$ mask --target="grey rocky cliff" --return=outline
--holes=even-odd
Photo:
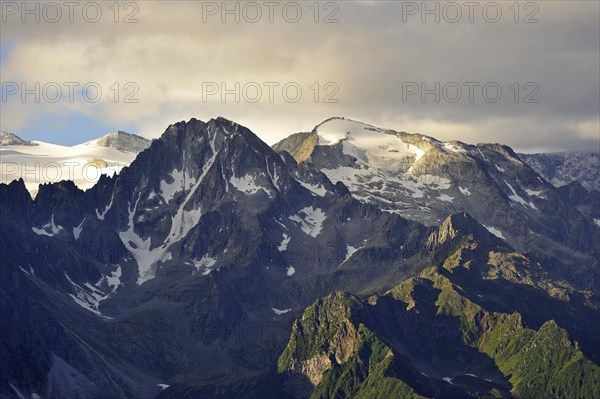
[[[600,152],[581,153],[573,152],[567,152],[563,153],[547,153],[519,154],[519,157],[529,165],[539,174],[556,187],[560,187],[576,181],[588,190],[600,191]]]

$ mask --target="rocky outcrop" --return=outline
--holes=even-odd
[[[310,158],[317,144],[318,136],[314,131],[310,133],[297,133],[290,136],[285,140],[278,143],[273,146],[274,151],[287,151],[294,158],[297,163],[302,163]]]
[[[455,253],[438,247],[431,250],[446,252],[449,258],[440,265],[428,268],[385,293],[363,302],[351,295],[339,293],[323,298],[307,309],[301,319],[296,321],[289,341],[279,360],[279,369],[290,389],[298,386],[297,381],[311,381],[303,390],[289,390],[295,398],[376,397],[402,398],[431,397],[514,397],[521,398],[570,397],[595,398],[600,391],[597,342],[578,327],[592,320],[599,320],[599,303],[597,298],[551,278],[535,263],[492,240],[477,241],[483,230],[465,227],[466,219],[462,214],[444,222],[438,235],[463,244],[455,250],[463,255],[453,259]],[[340,363],[333,354],[341,341],[353,349],[352,355]],[[351,322],[354,328],[342,327],[357,332],[349,336],[338,333],[336,326]],[[579,296],[586,298],[586,302],[580,301]],[[309,365],[304,368],[295,365]]]
[[[149,147],[150,141],[140,136],[120,131],[110,133],[92,142],[98,146],[115,148],[116,150],[127,153],[138,153]]]
[[[556,187],[561,187],[573,182],[578,182],[588,190],[600,191],[600,152],[581,153],[571,152],[569,153],[547,153],[525,154],[519,154],[519,157],[523,160],[545,179]]]
[[[26,141],[22,139],[18,136],[12,133],[8,132],[0,132],[0,146],[20,145],[29,146],[35,146],[39,144],[30,141]]]

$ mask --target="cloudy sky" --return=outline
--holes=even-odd
[[[21,2],[2,1],[0,66],[2,86],[0,128],[27,138],[72,145],[118,129],[153,138],[159,136],[170,123],[195,117],[204,121],[221,115],[249,127],[270,145],[297,131],[307,131],[329,116],[343,116],[386,128],[426,134],[445,140],[456,139],[471,143],[501,141],[521,151],[600,150],[600,1],[591,1],[483,2],[322,1],[286,2],[259,2],[147,1],[131,2],[61,2],[27,2],[27,11]]]

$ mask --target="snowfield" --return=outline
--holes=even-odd
[[[102,174],[111,176],[120,172],[122,168],[129,165],[138,154],[122,152],[114,148],[100,145],[98,139],[75,146],[63,146],[34,140],[35,145],[9,145],[0,147],[0,183],[6,183],[23,178],[27,189],[34,197],[37,193],[39,184],[48,183],[54,183],[64,180],[72,180],[80,188],[84,190],[91,188],[99,179]],[[107,167],[101,167],[103,163],[89,162],[95,158],[105,162]]]
[[[373,167],[380,167],[385,168],[401,159],[411,158],[418,160],[424,155],[424,151],[414,145],[406,143],[399,137],[386,133],[382,130],[366,124],[346,119],[333,119],[324,123],[317,128],[318,140],[318,145],[334,145],[342,140],[343,151],[345,154],[353,156],[367,164]]]
[[[322,229],[324,220],[326,219],[326,215],[321,209],[310,206],[302,209],[295,215],[290,216],[289,219],[295,222],[300,224],[301,229],[304,233],[313,237],[317,237],[320,233]]]

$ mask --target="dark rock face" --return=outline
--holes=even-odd
[[[426,166],[427,156],[441,160],[445,173],[454,176],[470,172],[476,177],[472,196],[481,195],[480,206],[471,209],[496,219],[479,224],[477,215],[460,212],[440,221],[440,226],[427,226],[355,197],[357,184],[332,177],[330,169],[291,157],[322,152],[321,156],[353,170],[368,170],[370,166],[343,152],[345,146],[318,146],[318,133],[301,134],[278,154],[246,128],[221,117],[205,122],[194,119],[173,124],[116,177],[102,177],[95,186],[84,192],[70,182],[42,185],[34,201],[21,181],[0,185],[0,321],[0,396],[110,398],[283,397],[285,381],[275,365],[290,336],[294,319],[316,300],[338,290],[362,296],[384,293],[432,265],[451,268],[458,252],[482,248],[512,254],[511,243],[524,236],[522,222],[500,224],[503,218],[525,218],[534,231],[544,231],[549,262],[531,272],[532,266],[515,255],[504,263],[483,252],[471,255],[480,261],[515,264],[489,273],[520,284],[534,284],[536,302],[545,300],[543,295],[570,295],[577,289],[546,283],[563,263],[555,261],[556,251],[569,251],[580,260],[581,280],[588,278],[595,264],[592,238],[578,242],[576,238],[595,232],[583,218],[597,217],[597,210],[576,186],[558,191],[540,179],[539,184],[548,200],[529,199],[542,212],[548,212],[551,222],[507,197],[508,184],[501,185],[484,164],[494,158],[521,165],[510,149],[500,146],[471,149],[489,160],[440,151],[437,143],[403,133],[397,134],[414,147],[432,152],[417,159],[413,153],[408,159]],[[336,352],[338,359],[348,359],[366,341],[373,348],[386,340],[345,322]],[[566,317],[573,325],[567,332],[581,343],[585,354],[595,342],[581,339],[594,326]],[[432,202],[428,215],[453,211],[452,204],[439,199],[439,208]],[[537,175],[526,167],[517,170],[520,182],[529,173],[537,182]],[[555,307],[567,316],[579,309]],[[420,185],[419,190],[430,196],[434,188]],[[314,371],[328,362],[323,358],[311,366]],[[500,310],[520,309],[513,301]],[[560,224],[563,230],[549,229],[548,223]],[[479,292],[475,282],[464,290]],[[553,314],[545,304],[542,318]],[[564,247],[552,248],[557,240],[564,240]],[[507,240],[500,239],[493,227],[502,231]],[[486,286],[490,291],[508,283]],[[389,184],[405,191],[396,180]]]
[[[439,262],[383,294],[374,296],[365,301],[346,293],[331,294],[313,303],[293,325],[290,339],[278,362],[278,369],[284,377],[283,390],[295,398],[372,397],[412,398],[501,397],[543,398],[548,396],[593,398],[599,394],[598,339],[584,332],[593,324],[597,327],[600,320],[597,297],[550,278],[540,266],[523,255],[514,252],[467,215],[451,215],[429,238],[430,248]],[[579,384],[571,385],[571,377],[579,375]]]
[[[29,338],[19,342],[3,340],[3,353],[12,353],[9,363],[28,368],[28,372],[1,370],[3,393],[12,394],[11,384],[21,392],[67,398],[78,392],[83,397],[144,397],[160,393],[157,384],[174,381],[233,386],[268,370],[287,340],[290,318],[318,297],[337,289],[368,293],[388,288],[415,272],[425,262],[420,249],[428,229],[355,200],[342,184],[333,185],[323,173],[279,155],[246,128],[222,118],[205,122],[193,120],[172,125],[115,178],[103,177],[93,189],[83,192],[69,182],[43,185],[34,202],[20,181],[0,186],[3,246],[3,295],[19,300],[24,296],[41,310],[17,321],[24,309],[2,300],[2,320],[10,320],[2,334],[3,339],[26,330]],[[30,353],[35,362],[23,362],[18,354]]]

